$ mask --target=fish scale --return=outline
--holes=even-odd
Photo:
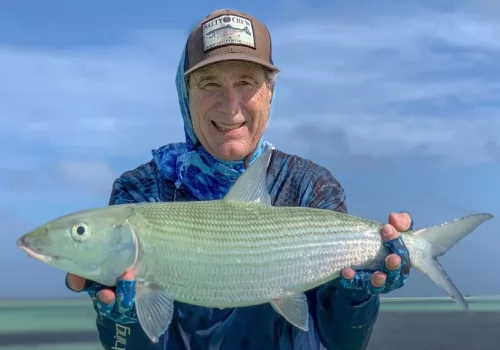
[[[297,208],[274,208],[271,215],[266,207],[256,204],[214,202],[205,205],[148,205],[135,208],[137,217],[132,223],[134,230],[142,232],[147,245],[143,246],[145,256],[156,257],[157,248],[162,252],[163,260],[166,256],[168,266],[175,266],[175,276],[155,272],[156,280],[164,278],[167,289],[176,299],[188,303],[197,302],[216,307],[224,306],[228,307],[250,305],[280,296],[278,291],[289,291],[303,285],[318,285],[334,271],[338,272],[344,267],[360,265],[367,259],[374,259],[378,254],[383,260],[383,253],[379,231],[382,225],[366,221],[362,224],[334,211],[315,211],[312,215]],[[228,211],[234,213],[222,221],[215,221],[211,229],[204,229],[210,226],[202,220],[190,220],[189,217],[217,217],[217,213]],[[177,279],[184,281],[189,280],[189,295],[196,300],[186,299],[183,285]],[[215,292],[209,297],[205,294],[207,288],[214,288]],[[366,239],[359,239],[359,231],[366,231]],[[242,229],[241,221],[253,229]],[[176,222],[189,222],[191,225],[177,225]],[[147,265],[156,265],[159,261],[153,260]],[[145,239],[146,232],[155,232]],[[306,224],[315,221],[314,225]],[[341,254],[347,251],[351,254]],[[262,281],[256,285],[257,280]]]
[[[273,207],[266,183],[267,168],[273,153],[269,150],[261,155],[240,177],[223,199],[210,201],[125,204],[85,210],[60,217],[22,236],[16,243],[31,256],[45,263],[102,284],[112,286],[124,271],[131,268],[135,271],[137,280],[135,305],[139,321],[146,334],[154,341],[166,331],[172,319],[174,300],[205,307],[228,308],[270,303],[276,312],[301,330],[307,331],[309,317],[307,300],[304,292],[337,278],[342,268],[367,269],[381,268],[387,253],[380,235],[381,223],[334,211],[304,207]],[[421,271],[463,307],[467,309],[467,302],[436,259],[490,218],[491,214],[484,213],[471,215],[439,225],[400,234],[409,252],[411,266]]]

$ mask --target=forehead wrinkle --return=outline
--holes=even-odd
[[[245,62],[240,62],[237,70],[231,70],[230,77],[249,78],[254,78],[259,74],[259,69],[253,64]],[[206,80],[212,80],[217,79],[220,72],[225,72],[223,66],[217,65],[201,68],[198,72],[194,73],[197,81]]]

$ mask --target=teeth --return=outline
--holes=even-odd
[[[243,123],[242,123],[235,125],[224,125],[214,122],[213,121],[214,127],[215,125],[217,129],[221,131],[227,131],[236,129],[241,127],[245,124]]]

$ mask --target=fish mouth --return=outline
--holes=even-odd
[[[17,240],[17,246],[21,249],[30,257],[45,263],[48,263],[58,258],[57,256],[48,254],[30,247],[28,243],[26,241],[25,237],[22,237]]]

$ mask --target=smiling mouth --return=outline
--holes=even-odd
[[[222,131],[229,131],[238,129],[242,127],[247,123],[245,122],[237,124],[228,125],[215,122],[216,121],[212,121],[212,123],[217,130]]]

